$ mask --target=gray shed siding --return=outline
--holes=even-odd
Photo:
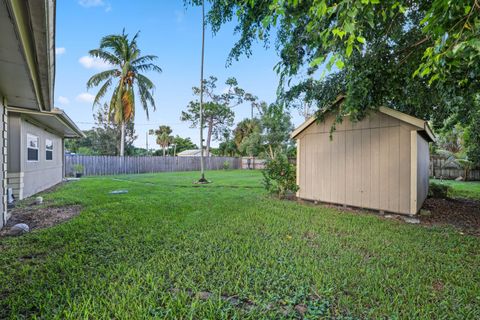
[[[314,123],[304,130],[297,138],[298,148],[298,173],[297,182],[300,188],[297,194],[300,198],[325,202],[413,215],[411,208],[411,133],[414,127],[397,119],[382,113],[375,113],[356,124],[345,118],[342,124],[338,124],[330,140],[330,129],[334,117],[329,117],[322,123]],[[418,202],[421,207],[423,200]]]
[[[9,151],[9,161],[11,164],[9,167],[9,187],[12,187],[17,198],[20,199],[28,197],[57,184],[63,180],[63,141],[61,137],[54,133],[47,131],[47,128],[33,122],[27,117],[16,114],[11,117],[10,127],[11,131],[9,136],[13,141],[17,140],[16,146],[12,146]],[[27,134],[38,136],[39,146],[39,152],[38,161],[27,161]],[[53,160],[46,160],[46,142],[47,138],[53,142]]]
[[[0,201],[0,229],[5,225],[9,217],[7,211],[7,200],[6,196],[7,178],[7,144],[7,128],[8,130],[7,121],[7,114],[5,106],[3,104],[3,97],[0,96],[0,130],[1,134],[0,143],[0,188],[1,192]]]
[[[429,144],[421,135],[417,133],[417,206],[416,210],[419,211],[422,206],[428,195],[429,183],[429,157],[430,159],[429,150]]]

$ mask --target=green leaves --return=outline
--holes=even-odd
[[[345,65],[343,61],[341,60],[337,60],[336,63],[337,68],[341,70]]]

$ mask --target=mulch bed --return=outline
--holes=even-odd
[[[28,206],[15,208],[11,209],[11,216],[6,225],[0,232],[0,236],[4,236],[8,234],[9,229],[14,225],[20,223],[24,223],[28,225],[31,231],[34,230],[50,227],[70,219],[80,213],[81,209],[81,205],[61,206],[38,206],[33,204]]]
[[[449,225],[454,227],[462,233],[480,237],[480,200],[454,198],[443,199],[435,198],[427,198],[420,212],[411,218],[418,219],[420,224],[429,226],[436,225]],[[354,213],[369,213],[379,215],[378,211],[346,206],[346,207],[334,204],[322,203],[318,203],[325,207],[335,208],[339,210]],[[383,217],[400,221],[405,221],[409,216],[405,215],[393,214],[386,213]],[[311,205],[317,205],[312,201],[297,199],[300,203]]]
[[[422,224],[433,225],[450,225],[458,228],[461,232],[477,236],[480,236],[480,201],[476,200],[460,199],[446,199],[428,198],[423,205],[422,209],[430,211],[430,215],[419,215]]]

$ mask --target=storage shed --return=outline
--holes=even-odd
[[[378,111],[373,112],[361,121],[352,123],[346,116],[342,123],[336,125],[336,129],[331,135],[330,131],[335,116],[327,113],[324,121],[319,122],[313,117],[308,120],[295,130],[291,136],[297,143],[297,183],[299,187],[297,196],[303,199],[404,214],[417,214],[427,196],[429,183],[429,145],[435,138],[427,122],[386,107],[380,107]]]

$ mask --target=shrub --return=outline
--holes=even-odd
[[[430,182],[428,195],[429,197],[438,198],[447,198],[450,191],[451,191],[451,187],[445,184],[438,183],[434,182]]]
[[[282,154],[277,156],[273,159],[267,160],[265,164],[265,168],[262,172],[263,176],[263,183],[267,191],[283,199],[288,193],[297,191],[298,187],[296,184],[296,170],[295,166],[288,162],[288,158]]]
[[[82,164],[75,164],[74,166],[73,164],[73,169],[75,173],[83,173],[84,167]]]
[[[230,168],[230,162],[228,161],[224,161],[222,166],[224,170],[229,170]]]

